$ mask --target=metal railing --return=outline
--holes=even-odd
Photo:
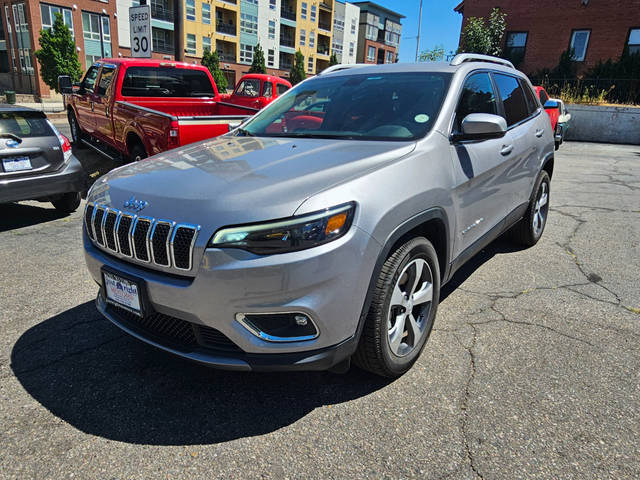
[[[296,14],[294,10],[289,8],[283,7],[281,7],[281,17],[287,19],[294,21],[296,20]]]
[[[319,45],[318,45],[317,49],[317,53],[320,54],[325,55],[329,55],[330,51],[330,50],[329,46]]]
[[[319,28],[326,31],[330,31],[330,25],[329,23],[319,22],[318,24]]]
[[[229,35],[236,35],[236,26],[232,24],[228,24],[220,22],[216,22],[216,32]]]
[[[151,14],[152,18],[166,21],[173,22],[174,17],[173,16],[173,11],[164,7],[160,5],[155,4],[151,3]]]
[[[617,79],[613,78],[562,78],[538,77],[531,77],[533,84],[543,86],[550,96],[562,98],[567,103],[612,103],[640,105],[640,79],[636,78]]]
[[[294,48],[295,46],[295,42],[293,38],[292,37],[282,36],[281,34],[280,39],[280,45],[282,46]]]

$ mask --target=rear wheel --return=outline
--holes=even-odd
[[[75,147],[80,148],[84,148],[84,144],[82,142],[83,135],[74,112],[70,111],[68,114],[68,119],[73,143]]]
[[[134,162],[140,161],[148,156],[144,147],[140,142],[136,142],[130,150],[129,161]]]
[[[79,192],[71,192],[62,195],[57,199],[52,201],[53,206],[62,213],[72,213],[80,206],[81,196]]]
[[[533,246],[539,241],[545,228],[548,215],[550,196],[550,178],[547,172],[543,170],[536,181],[535,194],[530,201],[526,214],[512,229],[510,233],[514,241],[525,246]]]
[[[439,301],[440,287],[440,275],[437,255],[431,243],[423,237],[417,237],[408,241],[394,251],[384,264],[377,281],[371,306],[368,313],[358,348],[354,356],[355,363],[362,368],[386,377],[397,377],[408,371],[418,358],[431,332]]]

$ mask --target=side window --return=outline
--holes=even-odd
[[[549,99],[549,98],[545,90],[540,90],[539,96],[541,104],[544,105]]]
[[[98,86],[97,93],[98,95],[103,96],[105,95],[110,85],[115,73],[115,68],[109,67],[103,67]]]
[[[491,81],[488,73],[476,73],[467,78],[464,84],[456,112],[456,131],[460,132],[463,118],[472,113],[482,113],[497,114],[496,98]]]
[[[263,96],[269,98],[273,96],[273,84],[270,82],[266,82],[264,83],[263,92]]]
[[[505,118],[509,127],[525,119],[529,116],[528,108],[524,91],[515,77],[494,73],[494,78],[503,103],[505,114]]]
[[[248,80],[243,80],[237,88],[235,93],[236,95],[252,97],[258,97],[260,89],[260,80],[256,79],[246,79]]]
[[[82,82],[82,86],[89,91],[93,91],[96,79],[99,71],[99,67],[95,66],[91,66],[87,72]]]
[[[522,79],[520,79],[520,83],[525,93],[526,100],[529,108],[529,114],[533,114],[539,107],[538,100],[535,95],[528,83]]]
[[[277,95],[279,96],[285,93],[289,88],[289,87],[283,84],[277,84],[276,87]]]

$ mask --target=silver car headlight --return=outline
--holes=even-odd
[[[209,247],[226,248],[237,248],[246,250],[256,254],[275,254],[296,251],[310,248],[330,242],[339,238],[346,234],[351,226],[355,210],[355,202],[345,204],[304,215],[262,223],[231,227],[225,227],[219,230],[214,234],[209,243]]]

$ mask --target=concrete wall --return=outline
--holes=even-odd
[[[565,139],[570,140],[640,145],[640,107],[618,107],[581,105],[571,104],[566,106],[571,116],[570,126]]]

